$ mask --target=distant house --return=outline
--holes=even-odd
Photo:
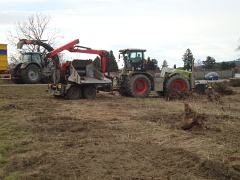
[[[238,59],[234,61],[231,62],[235,63],[236,67],[236,68],[240,70],[240,59]]]

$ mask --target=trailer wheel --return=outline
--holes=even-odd
[[[24,82],[24,83],[33,84],[39,83],[41,79],[40,69],[37,65],[33,64],[28,65],[25,69],[22,69],[22,71],[21,75]]]
[[[128,92],[132,97],[140,98],[144,98],[148,96],[151,90],[151,84],[149,78],[147,76],[140,74],[139,74],[131,77],[129,81],[127,86]]]
[[[96,88],[93,86],[85,86],[82,90],[82,92],[83,98],[88,99],[94,99],[96,96]]]
[[[190,84],[187,78],[180,74],[175,74],[177,75],[174,75],[170,77],[169,78],[166,82],[165,87],[165,92],[166,94],[170,94],[176,92],[186,92],[190,90]]]
[[[82,95],[81,90],[80,88],[76,86],[72,86],[72,88],[71,86],[69,90],[68,88],[67,95],[66,94],[67,98],[67,99],[74,100],[81,98]]]

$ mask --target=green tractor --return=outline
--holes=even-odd
[[[34,52],[28,52],[23,54],[22,54],[20,58],[22,60],[14,67],[13,68],[12,79],[15,83],[20,84],[18,83],[34,84],[47,82],[51,81],[52,69],[50,64],[45,62],[42,58],[42,53]]]
[[[119,51],[119,59],[118,66],[122,71],[120,75],[117,79],[116,87],[121,95],[139,98],[143,98],[148,97],[151,91],[155,91],[160,96],[166,95],[175,92],[181,92],[181,93],[190,91],[191,88],[193,88],[194,84],[192,73],[188,71],[180,70],[171,68],[163,67],[159,73],[151,74],[147,72],[146,65],[147,67],[146,61],[144,57],[145,49],[124,49]]]
[[[25,52],[21,54],[20,61],[16,64],[10,69],[12,76],[12,80],[16,83],[20,83],[33,84],[51,82],[52,80],[53,63],[49,61],[48,60],[46,56],[47,52],[53,51],[55,49],[48,44],[40,40],[32,40],[20,39],[18,43],[17,44],[17,49],[22,49],[23,45],[35,45],[43,48],[45,52]],[[59,60],[57,55],[55,56],[57,63],[59,63]]]

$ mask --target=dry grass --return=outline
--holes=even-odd
[[[145,99],[128,98],[100,92],[95,100],[88,100],[82,99],[75,101],[71,101],[64,99],[56,99],[45,93],[45,86],[32,86],[30,87],[5,87],[0,89],[1,100],[0,105],[1,123],[11,123],[1,127],[1,132],[6,133],[1,137],[0,148],[5,151],[0,153],[0,178],[15,179],[146,179],[240,179],[240,173],[237,169],[240,164],[240,148],[239,131],[240,123],[239,100],[240,88],[234,88],[235,94],[220,96],[221,102],[210,101],[206,95],[193,94],[183,100],[175,99],[168,101],[163,98],[150,97]],[[186,131],[181,129],[182,121],[185,116],[184,103],[188,104],[194,112],[204,117],[205,127],[195,126]],[[14,139],[15,148],[7,148],[3,145],[8,137],[9,143]],[[17,131],[20,135],[16,136],[12,133]]]

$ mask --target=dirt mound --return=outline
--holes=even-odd
[[[227,82],[223,82],[219,83],[220,82],[216,82],[214,83],[210,83],[209,88],[213,90],[209,90],[212,91],[213,91],[221,95],[231,95],[235,93],[233,90],[234,89],[232,89],[228,86]]]

